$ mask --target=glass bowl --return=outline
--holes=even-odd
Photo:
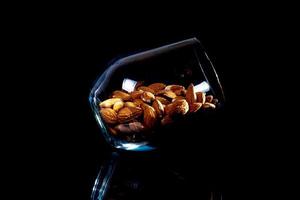
[[[195,38],[193,38],[138,53],[119,59],[109,66],[98,79],[92,89],[89,98],[92,109],[96,119],[107,142],[116,149],[134,151],[148,151],[156,149],[161,145],[161,138],[169,131],[177,126],[187,126],[188,121],[201,118],[208,113],[214,112],[222,106],[224,102],[224,94],[217,74],[213,65],[199,40]]]

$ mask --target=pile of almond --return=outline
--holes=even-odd
[[[108,126],[108,128],[112,134],[117,135],[120,133],[139,133],[139,132],[152,130],[157,127],[173,123],[178,117],[197,112],[202,109],[215,109],[218,102],[218,100],[214,99],[212,95],[207,95],[202,92],[195,92],[193,84],[190,84],[187,89],[183,86],[179,85],[166,85],[162,83],[154,83],[147,86],[138,86],[133,92],[129,93],[125,91],[117,90],[113,92],[110,98],[100,103],[100,113],[102,118]]]

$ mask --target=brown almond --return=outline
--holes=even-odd
[[[203,104],[201,103],[196,102],[198,103],[193,103],[193,104],[189,106],[189,112],[192,113],[196,112],[201,108]]]
[[[216,107],[216,105],[212,103],[207,102],[203,104],[203,108],[208,109],[206,108],[210,108],[215,109]]]
[[[164,91],[162,94],[163,96],[168,98],[172,99],[176,98],[177,95],[173,92],[171,91]]]
[[[130,93],[132,99],[139,99],[143,93],[143,91],[134,91]]]
[[[137,90],[137,88],[141,87],[144,83],[144,81],[138,81],[135,86],[135,90]]]
[[[118,113],[117,118],[118,116],[118,121],[121,123],[123,123],[131,121],[137,118],[143,114],[141,113],[143,113],[141,108],[137,107],[125,107],[121,109]]]
[[[172,98],[172,102],[177,101],[175,100],[179,100],[186,99],[182,96],[179,96],[175,97],[173,100]]]
[[[190,105],[196,102],[196,98],[197,98],[194,88],[194,85],[192,84],[191,83],[187,89],[186,96],[186,100],[188,103]]]
[[[141,106],[141,104],[144,104],[143,100],[140,99],[136,99],[132,102],[138,106]]]
[[[206,93],[201,92],[197,92],[196,94],[197,98],[197,102],[200,103],[204,104],[206,99],[205,94]]]
[[[141,98],[144,102],[149,103],[151,103],[154,99],[155,101],[155,95],[154,97],[153,93],[145,91],[141,96]]]
[[[207,96],[206,97],[206,102],[207,102],[211,103],[213,99],[213,95],[209,95]]]
[[[124,104],[124,102],[120,101],[116,102],[113,106],[113,110],[117,112],[122,108],[123,108]]]
[[[153,94],[155,94],[155,91],[152,89],[148,87],[144,86],[141,86],[137,88],[138,92],[140,90],[150,92]]]
[[[185,87],[180,85],[169,85],[165,87],[165,90],[169,90],[175,92],[173,91],[180,90],[185,90]]]
[[[163,105],[159,100],[155,99],[152,105],[152,106],[155,110],[158,117],[161,118],[162,118],[164,113],[164,109]]]
[[[117,123],[117,114],[113,109],[109,108],[102,108],[100,111],[100,115],[101,113],[102,118],[105,122],[109,124],[113,124]]]
[[[113,128],[119,132],[124,133],[131,133],[132,131],[130,127],[129,128],[129,124],[120,124],[114,127],[116,128]]]
[[[128,107],[137,107],[137,105],[135,103],[131,102],[125,102],[125,105],[123,106]]]
[[[165,84],[161,83],[154,83],[152,84],[151,84],[147,87],[151,88],[154,92],[157,92],[164,89],[166,86]]]
[[[184,89],[178,89],[180,90],[175,90],[174,93],[178,96],[185,96],[186,92],[186,90]]]
[[[177,114],[181,115],[185,115],[188,111],[189,110],[189,106],[186,100],[182,99],[183,100],[177,100],[173,102],[165,107],[165,112],[166,114],[171,116],[172,118],[172,116]]]
[[[123,100],[120,98],[111,98],[109,99],[108,99],[104,101],[99,104],[101,108],[111,108],[116,102],[121,101]]]
[[[157,119],[156,113],[154,108],[153,107],[146,104],[144,106],[144,124],[148,129],[149,127],[149,129],[154,127],[156,123]]]
[[[165,98],[164,97],[156,96],[156,99],[160,101],[162,104],[166,105],[170,103],[170,101],[169,101]]]
[[[129,95],[127,92],[126,92],[119,90],[117,90],[113,92],[112,97],[115,98],[120,98],[124,101],[127,101],[131,99],[130,93]]]
[[[172,123],[173,123],[173,119],[168,115],[166,115],[162,118],[161,123],[161,125],[166,126],[164,125],[168,125]]]

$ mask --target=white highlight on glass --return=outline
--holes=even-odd
[[[136,81],[126,78],[123,80],[122,87],[122,89],[128,92],[130,92],[134,91],[134,89],[137,83]]]
[[[207,92],[211,89],[210,88],[209,84],[205,81],[203,81],[203,82],[199,84],[194,87],[195,92]]]

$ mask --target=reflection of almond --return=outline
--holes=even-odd
[[[213,99],[213,96],[212,95],[208,95],[207,97],[206,95],[206,102],[207,102],[211,103]]]
[[[150,106],[146,104],[144,104],[144,125],[148,128],[152,128],[154,127],[157,120],[156,113],[153,107]]]
[[[131,122],[133,123],[129,123],[129,127],[132,132],[140,132],[144,130],[145,128],[143,124],[139,122]]]
[[[164,89],[166,86],[165,84],[161,83],[154,83],[148,86],[150,88],[155,92],[157,92]]]
[[[210,108],[215,109],[216,107],[216,105],[215,104],[206,102],[206,103],[203,104],[203,108]]]
[[[117,135],[117,130],[113,128],[109,127],[108,130],[109,128],[110,133],[114,134],[112,135]]]
[[[196,94],[197,98],[197,102],[204,104],[205,102],[206,96],[205,98],[205,93],[201,92],[197,92]]]
[[[137,90],[139,91],[140,90],[150,92],[153,94],[155,94],[155,91],[152,89],[148,87],[144,86],[140,86]]]
[[[113,109],[109,108],[102,108],[100,111],[100,113],[104,121],[109,124],[113,124],[117,123],[117,114]]]
[[[130,93],[132,99],[139,99],[143,93],[143,91],[134,91]]]
[[[158,96],[155,98],[158,100],[163,104],[166,105],[170,103],[171,102],[166,99],[166,98]]]
[[[123,106],[128,107],[137,107],[137,105],[135,103],[131,102],[125,102],[125,105]]]
[[[113,106],[113,110],[117,112],[124,106],[124,103],[121,101],[116,102]]]
[[[185,90],[184,86],[178,85],[169,85],[165,87],[165,90],[169,90],[175,92],[173,91],[180,90]]]
[[[173,119],[168,115],[165,115],[161,121],[161,123],[163,126],[173,123]]]
[[[100,103],[100,107],[105,108],[111,108],[116,102],[121,101],[123,101],[119,98],[112,98],[108,99]]]
[[[125,101],[131,100],[129,99],[131,98],[130,94],[129,94],[125,92],[120,90],[117,90],[113,92],[112,97],[115,98],[120,98]]]
[[[194,90],[194,85],[192,84],[191,83],[187,89],[186,95],[186,99],[189,105],[190,105],[196,102],[196,94]]]
[[[154,93],[148,92],[147,91],[145,92],[141,95],[141,99],[145,102],[147,103],[151,103],[155,98],[156,97],[152,94]]]
[[[120,123],[123,123],[131,121],[134,119],[135,119],[142,115],[142,109],[138,107],[125,107],[123,108],[119,111],[117,116]]]
[[[217,100],[219,99],[214,98],[216,99],[213,99],[211,103],[215,104],[216,105],[217,105],[219,101]]]
[[[191,113],[196,112],[202,107],[202,103],[194,103],[190,105],[189,108],[189,112]]]
[[[162,117],[164,113],[164,109],[163,105],[160,101],[156,99],[156,101],[155,99],[152,105],[155,110],[158,117],[161,118],[162,118]]]

